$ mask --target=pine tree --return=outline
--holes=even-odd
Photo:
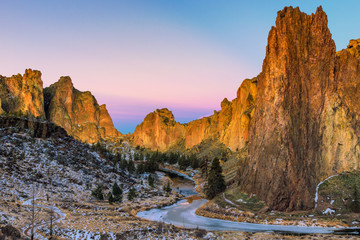
[[[115,202],[115,200],[112,193],[110,191],[107,196],[107,198],[110,204],[111,204]]]
[[[167,184],[163,186],[163,190],[168,194],[171,193],[171,189],[172,191],[170,184],[169,180],[168,182],[167,180]]]
[[[202,175],[203,176],[206,178],[208,177],[208,165],[209,161],[207,157],[204,159],[203,159],[200,165],[200,167]]]
[[[136,196],[136,192],[134,187],[132,187],[129,191],[127,197],[129,201],[133,200]]]
[[[103,187],[102,185],[98,185],[97,188],[92,191],[92,195],[99,200],[104,200],[104,196],[102,190],[103,192]]]
[[[133,173],[135,171],[135,167],[134,162],[133,160],[129,160],[128,165],[128,171],[129,173]]]
[[[154,179],[151,175],[151,173],[148,177],[148,183],[150,187],[154,187]]]
[[[123,192],[122,191],[116,182],[115,182],[112,188],[112,193],[114,200],[114,202],[121,202],[122,200],[122,196]]]
[[[222,169],[220,165],[219,160],[218,158],[214,158],[211,165],[207,180],[207,183],[205,187],[205,192],[206,196],[208,199],[212,199],[218,194],[222,192],[226,189],[225,181],[223,176],[222,173]]]

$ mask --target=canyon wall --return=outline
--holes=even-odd
[[[167,109],[157,110],[147,115],[142,123],[137,126],[132,136],[133,145],[149,148],[155,150],[165,151],[177,145],[182,145],[186,148],[190,148],[199,144],[205,140],[210,139],[224,143],[227,146],[234,150],[242,148],[248,140],[250,122],[254,112],[254,104],[257,88],[256,89],[257,78],[244,80],[237,92],[237,97],[230,102],[226,98],[221,102],[221,111],[214,111],[213,115],[192,121],[186,124],[181,124],[175,121],[173,114]]]
[[[342,171],[354,169],[359,167],[359,150],[358,107],[355,102],[360,93],[358,86],[359,74],[358,61],[353,47],[336,54],[335,45],[327,25],[327,17],[320,6],[314,14],[310,15],[300,12],[299,8],[288,7],[278,13],[276,24],[269,33],[268,44],[262,72],[258,78],[258,94],[255,105],[256,109],[250,132],[249,147],[249,154],[246,161],[239,174],[239,185],[244,191],[255,193],[259,197],[267,202],[272,209],[283,210],[300,210],[313,208],[316,185],[324,178]]]

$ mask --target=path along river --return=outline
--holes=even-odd
[[[139,212],[137,215],[138,217],[154,221],[160,221],[177,226],[189,228],[198,228],[213,231],[217,230],[226,231],[266,232],[283,232],[304,234],[319,233],[332,233],[336,228],[309,227],[299,226],[292,226],[274,225],[260,224],[237,222],[217,219],[199,216],[195,214],[196,209],[208,201],[197,196],[196,200],[189,201],[185,199],[183,199],[176,203],[170,206],[164,207],[160,209],[152,209],[147,211]],[[174,183],[173,187],[177,188],[177,191],[186,197],[194,195],[200,196],[194,191],[195,183],[191,179],[172,173],[165,173],[171,178]]]

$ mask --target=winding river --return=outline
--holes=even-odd
[[[175,174],[174,172],[170,173],[165,173],[171,178],[174,183],[173,187],[175,187],[177,191],[186,197],[196,195],[198,196],[195,200],[190,201],[183,199],[173,205],[157,209],[152,209],[147,211],[139,212],[137,215],[138,217],[154,221],[159,221],[181,227],[190,228],[195,228],[204,229],[210,231],[214,231],[218,230],[223,231],[234,231],[257,232],[282,232],[300,234],[325,233],[332,233],[336,228],[313,227],[272,225],[237,222],[199,216],[195,214],[196,209],[208,201],[207,200],[199,197],[198,193],[194,192],[195,183],[190,178]]]

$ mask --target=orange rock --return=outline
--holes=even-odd
[[[43,89],[43,83],[41,79],[41,72],[36,70],[26,69],[23,76],[19,74],[11,77],[6,77],[0,76],[0,91],[1,107],[4,112],[11,115],[23,116],[41,118],[45,118],[44,106]]]
[[[238,91],[237,98],[230,102],[225,98],[222,102],[220,111],[215,111],[214,115],[200,119],[192,121],[186,124],[181,124],[175,121],[173,114],[167,109],[161,109],[147,115],[142,123],[136,127],[135,131],[132,136],[133,144],[149,148],[156,150],[165,151],[178,144],[184,143],[185,148],[190,148],[201,143],[203,140],[212,139],[219,141],[234,150],[242,148],[248,140],[249,125],[253,114],[254,102],[256,95],[256,78],[244,80]]]
[[[82,92],[74,88],[70,77],[61,77],[59,81],[44,89],[44,93],[46,102],[45,107],[48,120],[64,128],[68,133],[70,135],[82,141],[90,143],[98,142],[101,139],[120,136],[120,133],[115,128],[111,118],[107,111],[106,106],[104,105],[99,106],[94,96],[89,92]]]

